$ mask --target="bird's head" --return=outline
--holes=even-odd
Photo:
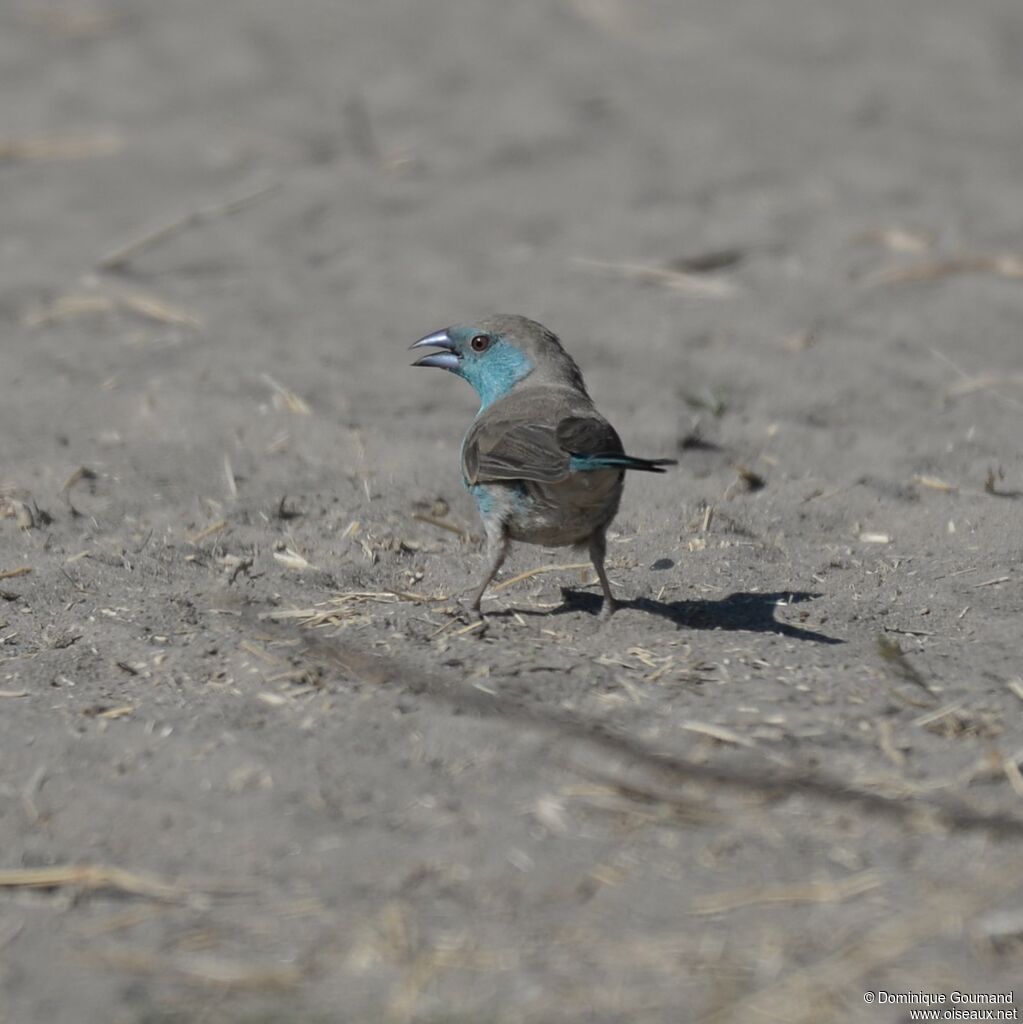
[[[412,365],[437,367],[451,371],[469,382],[477,392],[484,407],[509,393],[516,385],[531,375],[543,383],[562,384],[586,391],[581,374],[573,359],[565,352],[556,336],[539,323],[517,315],[497,315],[469,324],[449,327],[424,337],[412,345],[413,349],[430,347],[440,350],[422,357]]]

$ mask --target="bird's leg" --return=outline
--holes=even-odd
[[[505,526],[503,522],[495,520],[484,521],[487,541],[487,567],[482,582],[475,592],[469,609],[477,615],[481,615],[481,601],[485,591],[499,570],[507,555],[509,543]]]
[[[602,588],[604,598],[600,614],[601,620],[608,620],[619,605],[613,596],[605,568],[606,540],[604,529],[599,529],[591,537],[589,543],[589,554]]]

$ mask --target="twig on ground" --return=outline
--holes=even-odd
[[[695,296],[711,298],[727,298],[737,293],[738,287],[725,279],[704,276],[656,265],[601,261],[577,256],[573,261],[578,265],[644,284],[653,284]]]
[[[230,215],[239,211],[278,190],[281,186],[281,182],[273,182],[250,190],[234,198],[215,204],[190,211],[150,230],[135,239],[116,248],[101,258],[98,264],[99,270],[107,272],[121,272],[138,255],[186,229],[218,217]]]

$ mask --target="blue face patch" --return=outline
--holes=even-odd
[[[495,337],[488,349],[480,353],[473,351],[469,342],[471,336],[477,332],[468,331],[466,337],[460,339],[460,366],[456,372],[472,385],[481,399],[481,409],[504,396],[533,369],[533,364],[522,351],[501,337]]]

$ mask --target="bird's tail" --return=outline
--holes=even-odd
[[[637,470],[658,473],[666,472],[663,467],[678,465],[677,460],[671,459],[647,459],[628,455],[621,453],[609,453],[605,454],[572,455],[570,463],[571,469],[575,471],[588,471],[618,468],[628,470]]]

